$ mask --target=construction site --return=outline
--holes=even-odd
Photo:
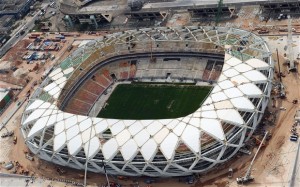
[[[153,1],[89,1],[64,0],[47,2],[51,7],[56,5],[59,11],[48,20],[43,19],[30,32],[13,44],[0,61],[0,179],[0,186],[128,186],[135,187],[144,186],[161,187],[168,186],[214,186],[218,187],[233,186],[300,186],[300,104],[300,77],[299,73],[300,51],[300,3],[296,1],[244,1],[240,3],[228,0],[215,0],[210,3],[194,0],[187,3],[180,0]],[[193,113],[182,118],[166,119],[124,120],[96,118],[100,109],[106,105],[112,91],[119,84],[132,84],[136,82],[140,83],[171,84],[193,84],[203,86],[212,86],[212,90],[198,109]],[[45,15],[52,14],[53,9],[46,10]]]

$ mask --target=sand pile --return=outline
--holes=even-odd
[[[11,62],[7,61],[1,61],[0,64],[0,69],[9,69],[11,66]]]
[[[24,78],[28,72],[29,71],[19,68],[21,69],[17,69],[13,74],[14,77],[19,78]]]

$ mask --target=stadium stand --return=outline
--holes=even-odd
[[[205,68],[202,78],[205,81],[214,81],[218,80],[219,76],[220,76],[223,65],[223,62],[217,61],[213,61],[209,60]]]
[[[96,82],[92,80],[88,80],[84,85],[83,88],[92,93],[96,95],[98,95],[102,94],[102,93],[104,90],[104,88],[100,85],[96,83]]]
[[[67,110],[70,109],[75,111],[76,109],[76,112],[80,112],[78,113],[74,113],[77,114],[81,113],[88,114],[88,112],[90,109],[92,105],[77,99],[72,99],[68,104],[68,106],[66,108]]]
[[[129,78],[129,72],[127,71],[123,71],[125,72],[120,72],[119,80],[120,79],[124,79],[125,80]]]
[[[74,95],[66,107],[66,110],[71,113],[78,114],[83,114],[87,115],[97,100],[104,92],[113,82],[113,81],[110,75],[109,68],[105,69],[101,69],[99,70],[87,81],[84,84]],[[124,79],[128,79],[129,72],[121,72],[123,73],[127,73],[127,77],[126,75],[124,75]],[[73,104],[77,102],[78,101],[82,103],[77,103],[81,106],[79,107]],[[129,64],[126,64],[127,68],[130,68]]]
[[[134,78],[136,74],[137,68],[135,64],[131,64],[129,74],[129,78]]]
[[[173,59],[163,58],[159,59],[159,57],[156,62],[157,63],[150,63],[145,59],[139,59],[139,60],[136,66],[136,74],[135,78],[148,78],[155,77],[166,78],[168,74],[171,78],[175,79],[180,78],[195,79],[202,79],[202,75],[204,71],[207,61],[207,59],[197,58],[181,58]]]
[[[106,79],[111,82],[113,81],[112,76],[111,78],[110,73],[108,69],[103,69],[101,72]]]
[[[103,74],[97,74],[97,73],[92,77],[94,77],[94,81],[98,84],[102,86],[103,88],[107,88],[109,86],[110,82],[108,82],[106,78],[105,78]]]
[[[98,96],[89,92],[84,90],[81,90],[79,91],[73,96],[79,100],[84,101],[87,103],[91,104],[95,104],[94,103],[96,100]]]

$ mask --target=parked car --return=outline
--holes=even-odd
[[[151,184],[156,182],[156,179],[152,178],[147,178],[143,181],[147,184]]]
[[[186,179],[186,183],[189,184],[194,184],[194,176],[188,176]]]

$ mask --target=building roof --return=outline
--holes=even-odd
[[[9,90],[4,90],[0,89],[0,100],[1,102],[4,98],[9,92]]]

